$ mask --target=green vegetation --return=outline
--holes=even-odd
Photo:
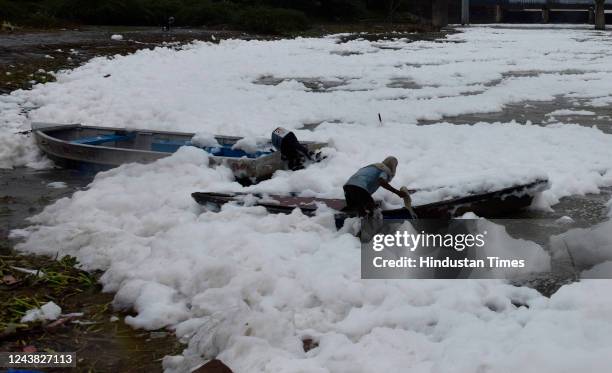
[[[233,28],[262,33],[279,34],[288,33],[307,29],[312,22],[351,22],[367,19],[376,19],[383,21],[415,18],[410,16],[409,11],[417,8],[415,4],[425,2],[420,0],[86,0],[0,0],[0,22],[5,21],[18,25],[36,27],[53,27],[72,24],[107,25],[137,25],[158,26],[165,25],[169,17],[175,17],[175,26],[201,26]]]
[[[102,292],[97,280],[100,274],[81,271],[75,258],[66,256],[61,259],[34,255],[19,255],[9,248],[8,243],[0,238],[0,255],[0,266],[0,348],[4,351],[23,351],[27,349],[43,352],[66,351],[78,351],[80,372],[123,372],[132,371],[136,365],[142,371],[157,371],[163,356],[180,354],[184,346],[179,343],[171,332],[162,330],[148,332],[133,329],[121,321],[127,314],[113,309],[112,304],[113,294]],[[61,307],[64,314],[56,321],[21,323],[21,319],[28,310],[40,307],[51,300]],[[19,268],[31,269],[39,272],[27,273]]]
[[[96,276],[75,268],[78,264],[74,257],[66,256],[58,260],[50,258],[17,256],[9,255],[0,257],[0,295],[2,299],[0,303],[0,336],[13,332],[17,329],[25,329],[30,326],[18,322],[27,310],[39,307],[50,300],[62,305],[68,298],[87,291],[94,290],[98,287]],[[37,273],[27,274],[18,268],[31,268]]]
[[[261,7],[259,8],[249,8],[241,13],[237,23],[244,29],[260,33],[277,34],[288,32],[303,30],[307,28],[308,24],[308,20],[302,12],[294,10],[274,8]]]

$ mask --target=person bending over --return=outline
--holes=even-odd
[[[361,216],[371,215],[375,210],[377,206],[372,197],[372,195],[380,186],[403,199],[409,197],[407,193],[396,189],[389,184],[395,175],[398,161],[395,157],[391,156],[385,159],[382,163],[377,163],[366,166],[360,169],[353,175],[348,180],[343,186],[346,202],[346,210]]]

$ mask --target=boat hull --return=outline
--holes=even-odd
[[[123,128],[84,126],[79,124],[59,125],[38,123],[33,126],[32,132],[38,148],[59,166],[63,167],[95,172],[112,168],[128,163],[150,163],[169,156],[183,144],[188,144],[193,137],[194,133],[140,130],[130,130]],[[237,179],[260,180],[271,177],[274,172],[288,167],[278,151],[272,151],[256,158],[218,156],[210,155],[209,159],[211,166],[224,165],[231,169]],[[228,146],[238,141],[242,137],[220,136],[215,137],[220,144]],[[302,142],[311,151],[319,150],[326,145],[322,143]],[[94,139],[89,143],[95,143],[95,139],[107,137],[109,141],[93,145],[77,141],[84,138]],[[167,151],[151,150],[153,149],[163,149]]]
[[[491,192],[479,193],[423,205],[413,206],[414,211],[419,219],[449,219],[460,216],[471,211],[480,217],[489,218],[509,218],[518,212],[530,206],[536,194],[544,190],[549,186],[547,180],[536,180],[536,181]],[[270,213],[289,213],[298,207],[304,214],[311,216],[315,214],[319,203],[338,211],[337,220],[349,217],[342,211],[345,206],[345,201],[341,199],[330,199],[271,195],[255,196],[259,198],[254,204],[265,207]],[[191,195],[197,203],[204,205],[210,205],[218,207],[229,202],[241,202],[246,194],[231,194],[196,192]],[[415,218],[411,212],[403,207],[399,209],[382,210],[384,220],[402,220]]]

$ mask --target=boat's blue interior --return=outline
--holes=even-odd
[[[258,151],[254,153],[248,153],[242,150],[236,149],[232,149],[232,144],[228,144],[217,147],[198,147],[215,156],[239,158],[243,157],[252,158],[257,158],[272,153],[272,151]],[[188,141],[166,140],[153,140],[151,146],[151,151],[167,152],[172,153],[177,151],[182,146],[197,146]]]
[[[198,147],[215,156],[239,158],[245,157],[250,158],[256,158],[273,153],[271,151],[257,151],[253,153],[248,153],[242,150],[236,149],[232,149],[232,144],[225,144],[218,147]],[[112,142],[127,141],[134,139],[136,135],[134,132],[127,134],[107,134],[81,138],[70,141],[75,144],[90,145],[101,145]],[[198,146],[186,140],[153,139],[150,150],[160,152],[173,153],[183,146]]]
[[[135,136],[135,134],[113,134],[99,135],[90,137],[86,137],[73,140],[71,142],[76,144],[91,145],[99,145],[110,142],[123,141],[132,140]]]

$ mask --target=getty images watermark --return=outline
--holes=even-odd
[[[541,221],[524,220],[492,221],[481,219],[456,219],[454,220],[422,220],[387,222],[376,229],[376,233],[362,241],[362,278],[369,279],[394,278],[429,278],[434,279],[485,278],[501,278],[512,279],[525,278],[551,271],[553,260],[549,248],[536,242],[546,239],[545,235],[555,233],[546,231],[536,225],[549,226]],[[524,236],[533,236],[535,231],[543,237],[529,237],[535,240],[524,239]]]
[[[413,253],[418,247],[425,248],[433,248],[452,249],[460,252],[466,249],[483,248],[486,243],[485,238],[487,231],[480,234],[433,234],[422,232],[415,234],[404,231],[396,231],[395,234],[376,234],[373,238],[373,250],[378,252],[390,247],[404,247]],[[447,256],[442,259],[431,256],[421,256],[417,258],[404,256],[397,259],[385,259],[381,256],[375,256],[372,264],[378,268],[390,267],[425,268],[463,267],[470,268],[506,268],[510,267],[517,268],[525,268],[525,259],[505,259],[495,256],[489,256],[485,259],[453,258]]]

